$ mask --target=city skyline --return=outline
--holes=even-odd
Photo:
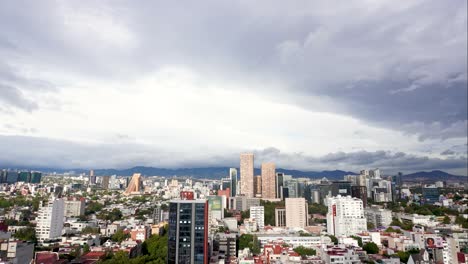
[[[299,1],[295,4],[247,3],[193,3],[183,6],[174,3],[96,2],[78,3],[46,1],[29,1],[27,7],[13,0],[0,3],[0,141],[0,166],[79,168],[125,168],[135,166],[148,166],[173,168],[217,166],[234,166],[239,153],[252,152],[260,160],[275,162],[277,167],[305,170],[345,170],[356,171],[366,168],[411,172],[438,169],[459,175],[467,175],[467,2],[456,0],[448,3],[437,1],[365,1],[359,2]]]

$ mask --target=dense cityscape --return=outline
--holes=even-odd
[[[171,177],[135,174],[131,177],[115,175],[96,175],[92,169],[86,174],[57,174],[4,169],[1,173],[0,219],[1,263],[232,263],[253,264],[280,263],[464,263],[468,257],[468,184],[464,176],[458,181],[437,181],[432,184],[408,183],[402,181],[402,174],[388,175],[378,169],[366,169],[357,174],[347,175],[341,180],[299,178],[276,171],[275,163],[261,161],[261,175],[254,175],[254,153],[242,153],[240,157],[240,166],[226,171],[226,177],[214,180],[200,179],[182,175]]]
[[[437,264],[468,264],[468,0],[290,0],[286,1],[242,0],[161,1],[149,0],[0,0],[0,264]]]

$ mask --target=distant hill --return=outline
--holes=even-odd
[[[187,176],[200,179],[220,179],[228,176],[229,171],[229,167],[215,167],[193,168],[179,168],[173,169],[138,166],[126,169],[95,169],[95,175],[100,176],[107,175],[130,176],[136,173],[140,173],[144,176],[163,176],[167,177],[176,176]],[[403,182],[413,182],[432,183],[436,181],[461,182],[468,180],[468,177],[455,175],[440,170],[428,171],[424,171],[403,175]],[[345,175],[357,175],[357,173],[339,170],[315,171],[310,171],[292,170],[279,168],[275,171],[291,175],[296,178],[301,178],[320,179],[324,177],[330,180],[342,180]],[[0,166],[0,168],[6,168],[22,170],[32,170],[41,171],[47,173],[63,173],[72,171],[79,174],[84,173],[88,174],[90,170],[78,169],[41,168],[12,167],[10,166]],[[256,168],[254,172],[256,176],[261,174],[261,170]]]
[[[100,176],[107,175],[130,176],[136,173],[140,173],[145,176],[163,176],[167,177],[176,176],[188,176],[201,179],[219,179],[228,176],[230,167],[216,167],[194,168],[182,168],[172,169],[138,166],[126,169],[94,169],[95,175]],[[343,175],[356,175],[356,173],[347,171],[336,170],[326,171],[309,171],[291,170],[279,168],[275,171],[281,172],[287,175],[291,175],[297,178],[301,177],[315,179],[319,179],[325,177],[331,180],[343,179]],[[72,172],[80,174],[83,173],[89,174],[89,170],[79,169],[69,169],[47,168],[30,168],[14,167],[10,169],[38,170],[47,173],[59,173]],[[254,171],[255,175],[261,175],[261,170],[256,168]]]
[[[135,173],[141,173],[146,176],[190,176],[195,178],[218,179],[229,176],[229,167],[217,167],[195,168],[188,168],[172,169],[148,167],[143,167],[139,166],[128,169],[120,170],[111,169],[95,170],[95,175],[116,175],[129,176]],[[291,170],[279,168],[275,171],[298,177],[313,178],[313,179],[326,177],[329,179],[342,179],[344,175],[354,175],[357,173],[338,170],[314,172],[316,171],[309,171]],[[256,168],[253,173],[256,175],[261,175],[261,170]]]
[[[403,177],[403,181],[406,182],[421,182],[425,183],[439,181],[460,182],[467,181],[468,179],[466,176],[461,176],[450,174],[446,172],[438,170],[434,170],[429,172],[423,171],[405,175]]]

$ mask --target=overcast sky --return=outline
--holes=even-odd
[[[0,165],[72,168],[123,168],[137,165],[169,167],[237,166],[240,152],[249,151],[256,153],[256,163],[273,160],[278,167],[307,170],[382,168],[386,172],[442,169],[454,173],[467,175],[467,0],[437,1],[328,1],[160,1],[7,1],[0,1]]]

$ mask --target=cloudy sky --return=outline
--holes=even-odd
[[[237,166],[239,152],[248,151],[256,152],[256,162],[275,161],[278,167],[308,170],[381,168],[386,172],[442,169],[457,174],[467,175],[467,1],[375,1],[189,1],[185,3],[149,1],[11,1],[0,1],[0,165],[72,168],[122,168],[138,165],[167,167]]]

